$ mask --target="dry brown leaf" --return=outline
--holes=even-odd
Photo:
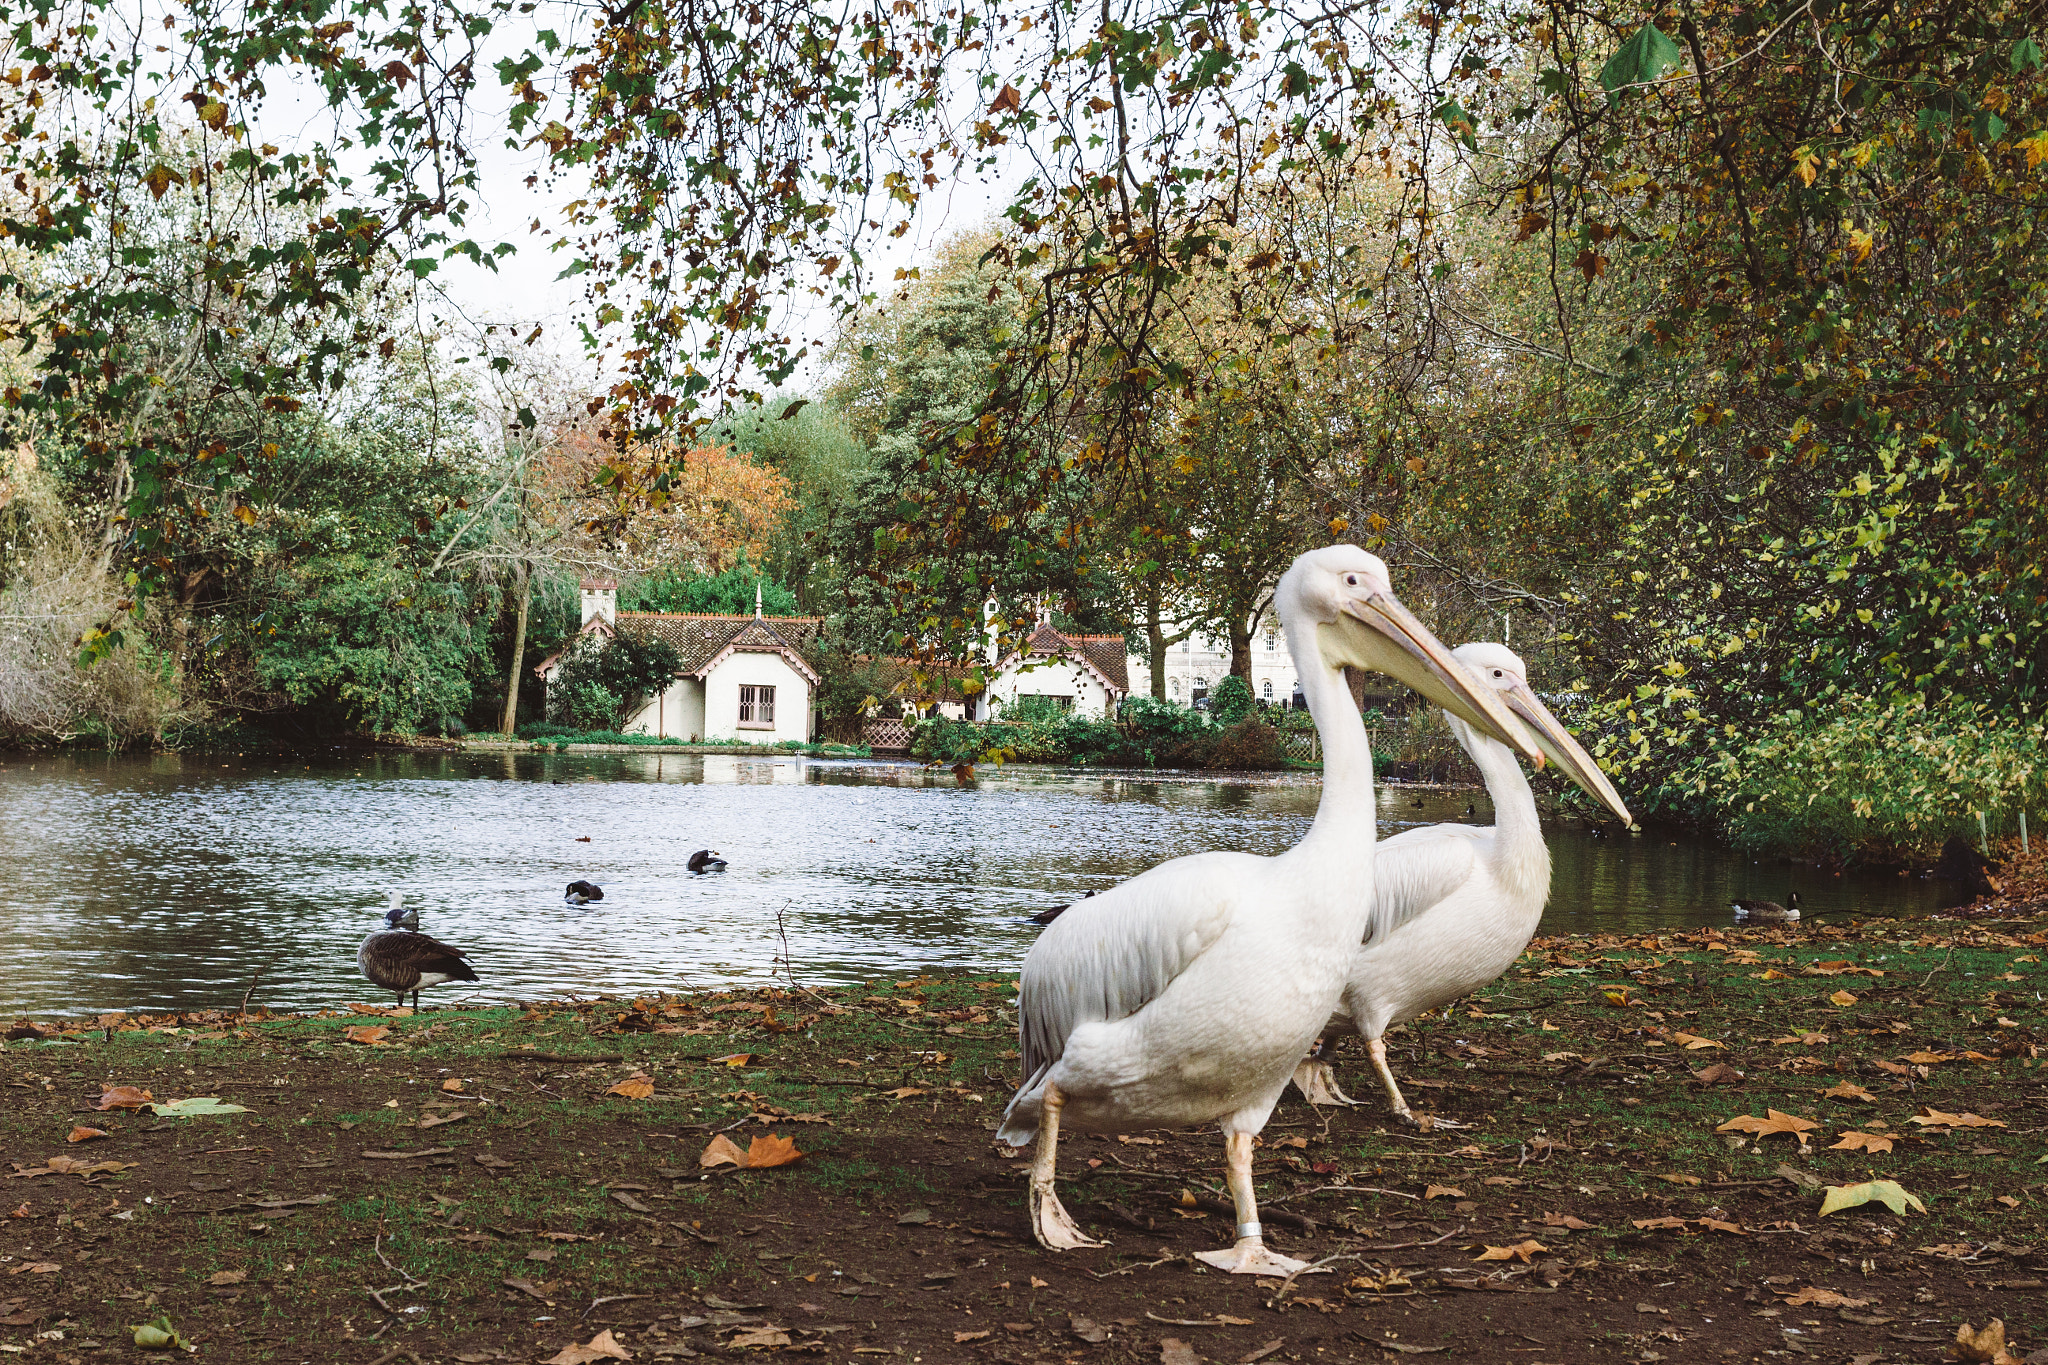
[[[1837,990],[1828,997],[1831,1003],[1839,1007],[1849,1007],[1858,1003],[1859,997],[1846,990]]]
[[[1818,1287],[1809,1287],[1783,1300],[1787,1306],[1809,1306],[1831,1308],[1859,1308],[1869,1305],[1870,1300],[1849,1297],[1836,1291]]]
[[[389,1026],[356,1025],[345,1029],[344,1036],[345,1042],[375,1046],[381,1046],[392,1031]]]
[[[440,1087],[443,1092],[461,1092],[464,1088],[464,1080],[451,1078],[442,1082]]]
[[[1828,1044],[1832,1040],[1829,1036],[1818,1032],[1802,1033],[1771,1040],[1774,1045],[1786,1045],[1801,1044],[1809,1046],[1819,1046]]]
[[[208,1278],[208,1284],[215,1287],[241,1284],[246,1280],[248,1272],[244,1269],[217,1271]]]
[[[1865,1101],[1875,1103],[1876,1097],[1873,1093],[1853,1081],[1843,1080],[1823,1093],[1826,1097]]]
[[[1451,1197],[1461,1199],[1467,1197],[1464,1191],[1460,1188],[1442,1185],[1431,1184],[1425,1189],[1424,1200],[1431,1200],[1441,1197]]]
[[[699,1157],[699,1168],[712,1168],[729,1165],[743,1169],[747,1163],[747,1155],[722,1134],[715,1135]]]
[[[9,1267],[7,1274],[14,1275],[25,1273],[34,1274],[49,1274],[58,1273],[62,1267],[56,1262],[22,1262]]]
[[[796,1147],[794,1140],[770,1134],[752,1139],[747,1155],[746,1166],[751,1169],[762,1169],[790,1164],[804,1155]]]
[[[1739,1224],[1709,1217],[1703,1216],[1697,1220],[1700,1227],[1710,1230],[1740,1235],[1747,1235]]]
[[[608,1327],[583,1345],[572,1344],[563,1348],[559,1353],[545,1361],[542,1365],[587,1365],[591,1362],[610,1359],[621,1360],[631,1359],[631,1355],[616,1339]],[[786,1335],[781,1344],[788,1344]]]
[[[1659,1173],[1656,1178],[1666,1182],[1686,1186],[1696,1186],[1702,1183],[1701,1177],[1684,1173]]]
[[[1693,1074],[1695,1079],[1708,1086],[1733,1084],[1744,1079],[1744,1073],[1731,1065],[1724,1063],[1715,1063]]]
[[[741,1332],[732,1337],[727,1343],[730,1348],[745,1348],[750,1347],[769,1348],[789,1345],[791,1340],[786,1330],[773,1326],[762,1326]]]
[[[1703,1037],[1682,1032],[1674,1032],[1671,1036],[1673,1040],[1680,1043],[1688,1050],[1697,1050],[1711,1048],[1725,1049],[1725,1043]]]
[[[107,1130],[83,1126],[75,1126],[69,1133],[67,1140],[72,1143],[78,1143],[112,1136]]]
[[[955,1331],[953,1337],[955,1344],[959,1344],[989,1338],[992,1334],[992,1330],[988,1329],[981,1330]]]
[[[894,1089],[880,1092],[884,1095],[898,1099],[903,1099],[923,1095],[929,1092],[925,1090],[908,1086],[903,1086]]]
[[[1687,1220],[1673,1216],[1663,1216],[1654,1218],[1632,1220],[1632,1225],[1638,1229],[1647,1230],[1673,1230],[1682,1229],[1688,1226]]]
[[[1958,1327],[1955,1343],[1948,1353],[1952,1359],[1977,1365],[2022,1365],[2021,1359],[2007,1348],[2005,1329],[2002,1320],[1993,1318],[1983,1329],[1974,1329],[1967,1322]]]
[[[1761,1118],[1745,1115],[1732,1119],[1716,1128],[1716,1132],[1742,1131],[1755,1133],[1760,1138],[1778,1133],[1790,1135],[1804,1144],[1804,1133],[1820,1127],[1819,1123],[1767,1108],[1767,1117]]]
[[[1909,1076],[1913,1074],[1913,1068],[1883,1059],[1871,1058],[1871,1063],[1889,1074],[1901,1076]]]
[[[1202,1359],[1188,1342],[1175,1338],[1163,1338],[1160,1344],[1160,1365],[1200,1365]]]
[[[128,1085],[106,1087],[95,1107],[101,1111],[113,1109],[140,1109],[151,1103],[154,1098],[150,1090]]]
[[[1969,1111],[1959,1115],[1950,1114],[1928,1107],[1923,1114],[1911,1117],[1908,1121],[1925,1126],[1938,1124],[1953,1127],[2008,1127],[2005,1122],[1983,1118]]]
[[[645,1099],[651,1096],[655,1090],[654,1082],[643,1073],[637,1072],[610,1087],[606,1093],[619,1095],[631,1099]]]
[[[1543,1215],[1539,1221],[1542,1225],[1550,1227],[1561,1227],[1573,1230],[1587,1230],[1594,1226],[1572,1215],[1550,1212]]]
[[[1526,1263],[1530,1261],[1535,1255],[1547,1253],[1549,1249],[1533,1239],[1529,1239],[1513,1246],[1499,1247],[1487,1245],[1475,1259],[1479,1261],[1489,1261],[1518,1259]]]
[[[1904,1061],[1918,1065],[1934,1065],[1954,1060],[1954,1054],[1938,1053],[1925,1050],[1921,1050],[1905,1056]]]
[[[1870,1134],[1857,1131],[1847,1131],[1842,1134],[1839,1141],[1831,1145],[1830,1149],[1838,1149],[1854,1151],[1860,1150],[1872,1153],[1885,1153],[1893,1150],[1894,1140],[1889,1136]]]
[[[746,1066],[751,1060],[753,1053],[735,1053],[712,1059],[715,1063],[721,1063],[730,1068],[740,1068]]]

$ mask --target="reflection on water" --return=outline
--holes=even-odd
[[[258,1001],[280,1009],[380,999],[355,973],[354,946],[375,926],[385,890],[402,889],[429,932],[470,950],[482,978],[475,999],[536,998],[766,981],[777,974],[783,932],[800,980],[841,984],[929,965],[1013,971],[1037,931],[1021,917],[1177,855],[1215,848],[1277,854],[1304,831],[1318,795],[1314,781],[1294,776],[1233,782],[989,768],[972,787],[913,766],[665,753],[573,756],[509,754],[370,756],[339,762],[168,756],[11,758],[0,767],[0,947],[12,965],[0,987],[0,1013],[34,1015],[233,1006],[259,969]],[[1838,877],[1743,860],[1720,848],[1647,836],[1595,839],[1567,820],[1550,829],[1556,869],[1545,931],[1672,927],[1728,922],[1727,899],[1799,891],[1808,914],[1907,914],[1937,908],[1946,888],[1914,879]],[[1462,817],[1469,794],[1397,794],[1383,801],[1383,830]],[[607,899],[587,909],[564,907],[561,889],[577,877],[603,883]],[[708,846],[731,860],[728,873],[696,878],[683,868],[690,851]]]

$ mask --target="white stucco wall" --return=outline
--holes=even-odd
[[[1073,714],[1098,720],[1107,716],[1110,703],[1110,693],[1086,666],[1064,660],[1040,662],[1027,670],[1018,664],[1000,673],[989,688],[995,719],[1001,720],[1006,707],[1022,696],[1068,696],[1073,698]]]
[[[752,742],[768,741],[799,742],[808,741],[812,702],[810,682],[777,653],[739,651],[728,656],[704,679],[703,737],[707,739],[734,739]],[[744,684],[775,686],[775,729],[741,728],[739,721],[740,686]]]
[[[648,702],[627,725],[627,732],[688,739],[702,738],[704,721],[704,685],[695,678],[678,678],[657,698]]]

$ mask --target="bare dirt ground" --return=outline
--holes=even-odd
[[[1217,1137],[1194,1131],[1073,1138],[1062,1146],[1063,1199],[1108,1249],[1051,1255],[1031,1244],[1022,1209],[1025,1161],[989,1138],[1015,1076],[1011,981],[928,976],[842,991],[792,990],[395,1014],[371,1005],[320,1017],[202,1016],[18,1024],[0,1055],[0,1352],[53,1363],[142,1358],[134,1328],[159,1320],[207,1361],[381,1362],[658,1360],[749,1353],[942,1362],[1380,1361],[1407,1355],[1548,1365],[1585,1361],[1993,1361],[1992,1319],[2005,1331],[2005,1361],[2048,1362],[2048,1024],[2038,918],[1541,940],[1495,988],[1397,1034],[1397,1067],[1438,1126],[1419,1134],[1387,1123],[1378,1104],[1320,1113],[1290,1097],[1267,1130],[1256,1163],[1274,1244],[1325,1269],[1289,1282],[1223,1276],[1189,1258],[1228,1239]],[[1868,1202],[1822,1216],[1827,1190],[1889,1180],[1926,1210]],[[214,1097],[241,1109],[187,1117],[100,1104],[144,1102]],[[737,1151],[795,1158],[753,1170],[700,1164],[721,1134]],[[1337,1058],[1352,1094],[1374,1095],[1361,1058]]]

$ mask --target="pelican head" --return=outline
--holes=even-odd
[[[1539,769],[1545,757],[1494,689],[1478,686],[1475,678],[1455,661],[1450,652],[1394,595],[1387,567],[1380,558],[1354,545],[1337,545],[1301,554],[1280,580],[1274,600],[1283,619],[1313,624],[1323,663],[1380,672],[1410,686],[1438,706],[1487,735],[1525,753]]]
[[[1524,661],[1505,645],[1487,642],[1468,643],[1452,651],[1452,656],[1485,687],[1495,692],[1522,723],[1539,749],[1581,788],[1616,814],[1626,824],[1633,823],[1628,810],[1605,774],[1528,686]],[[1453,717],[1454,726],[1462,719]]]

